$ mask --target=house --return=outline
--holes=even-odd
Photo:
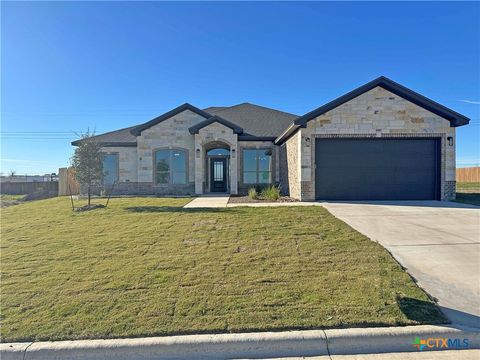
[[[280,184],[282,191],[295,198],[306,201],[318,199],[329,200],[383,200],[430,199],[447,200],[455,198],[455,128],[470,123],[468,118],[433,101],[385,77],[380,77],[302,116],[247,103],[226,107],[210,107],[202,110],[187,103],[142,124],[98,135],[96,139],[103,145],[104,156],[105,184],[116,182],[116,192],[126,194],[162,194],[181,195],[217,192],[234,194],[245,193],[250,187],[271,184]],[[78,145],[79,139],[71,144]]]

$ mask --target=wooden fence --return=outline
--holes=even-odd
[[[480,182],[480,167],[470,167],[468,168],[457,168],[456,173],[456,181],[459,182]]]
[[[58,194],[59,196],[70,195],[70,194],[74,195],[79,194],[80,190],[80,186],[76,181],[74,177],[74,173],[72,168],[60,168],[58,173],[59,179]]]
[[[48,182],[2,182],[0,185],[0,193],[5,194],[29,194],[39,190],[46,190],[58,192],[58,181],[50,181]]]

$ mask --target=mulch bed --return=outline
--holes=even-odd
[[[269,203],[273,202],[278,203],[293,202],[297,202],[298,200],[292,198],[287,196],[283,196],[281,197],[276,201],[274,201],[266,199],[259,198],[255,199],[251,199],[250,197],[246,196],[230,196],[229,201],[229,203]]]

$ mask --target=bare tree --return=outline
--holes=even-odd
[[[100,183],[103,177],[103,156],[101,150],[101,144],[95,139],[94,134],[89,131],[81,135],[81,139],[71,159],[71,164],[74,169],[75,178],[79,183],[87,188],[88,196],[88,206],[90,209],[92,187],[96,184]]]
[[[16,171],[14,170],[10,170],[9,173],[9,177],[13,178],[16,174]]]

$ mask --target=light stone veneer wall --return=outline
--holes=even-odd
[[[201,150],[195,154],[195,172],[194,177],[196,194],[202,194],[209,191],[207,183],[208,165],[206,162],[206,152],[208,149],[209,144],[224,143],[230,147],[229,172],[227,181],[229,181],[229,189],[231,194],[237,194],[238,190],[238,173],[237,169],[238,149],[238,136],[234,133],[232,129],[216,122],[215,122],[200,129],[198,134],[195,134],[194,143],[194,148]]]
[[[192,126],[206,119],[190,110],[186,110],[143,131],[137,138],[137,183],[135,189],[128,185],[128,192],[133,193],[178,194],[194,194],[195,168],[195,159],[194,155],[195,143],[194,136],[189,133],[188,129]],[[182,149],[187,151],[187,185],[155,184],[154,173],[154,152],[160,149]],[[122,189],[122,185],[118,188]]]
[[[306,128],[301,129],[296,133],[300,135],[301,151],[301,163],[300,200],[315,200],[315,176],[314,172],[315,156],[315,137],[370,137],[374,136],[383,137],[441,137],[441,196],[442,200],[454,199],[455,195],[455,146],[447,145],[447,137],[452,136],[455,144],[455,128],[450,126],[450,122],[380,87],[377,87],[308,122]],[[287,143],[288,148],[290,141],[293,148],[295,140],[291,138]],[[311,138],[310,144],[307,143],[306,138]]]
[[[105,147],[101,149],[104,154],[109,154],[113,153],[118,155],[119,182],[137,182],[137,147]]]
[[[281,164],[282,172],[280,176],[281,187],[287,189],[289,196],[297,199],[301,199],[301,186],[300,178],[301,170],[300,166],[301,150],[301,133],[299,131],[293,135],[281,146],[281,150],[283,159]]]

